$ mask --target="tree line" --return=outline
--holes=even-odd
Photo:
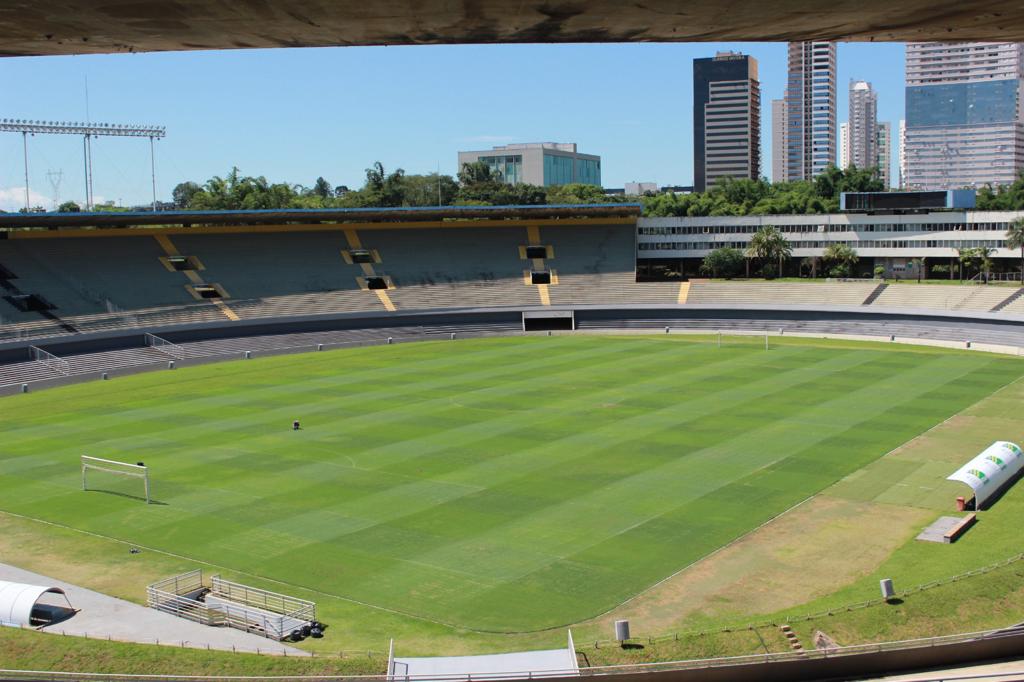
[[[478,162],[464,165],[456,177],[444,174],[408,174],[401,168],[388,171],[379,161],[365,170],[365,180],[361,188],[351,189],[345,186],[334,186],[321,176],[309,187],[284,183],[271,183],[263,176],[245,176],[235,167],[224,177],[216,176],[202,184],[190,181],[181,183],[173,189],[173,202],[176,208],[184,210],[238,210],[292,208],[349,208],[487,205],[533,205],[559,203],[575,204],[625,201],[620,197],[606,197],[602,188],[594,185],[572,184],[550,187],[542,187],[521,183],[513,185],[507,184],[486,163]]]

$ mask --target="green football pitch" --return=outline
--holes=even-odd
[[[716,342],[678,337],[630,337],[543,337],[433,342],[257,359],[100,381],[0,399],[0,510],[70,526],[257,576],[460,627],[495,632],[531,631],[577,622],[607,611],[1023,375],[1024,363],[995,355],[790,340],[765,350],[761,341]],[[157,504],[145,505],[137,480],[95,475],[96,491],[81,491],[79,461],[81,454],[147,464]]]

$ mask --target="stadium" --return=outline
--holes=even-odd
[[[198,657],[218,648],[261,653],[245,674],[348,674],[408,679],[637,673],[758,675],[766,662],[780,679],[923,667],[1004,657],[1016,650],[1021,546],[1014,521],[1024,500],[1016,487],[1024,318],[1014,312],[1020,288],[922,285],[911,306],[870,282],[638,282],[639,205],[601,205],[133,214],[5,214],[0,237],[3,295],[0,359],[4,444],[0,466],[1,553],[27,572],[19,584],[53,578],[78,614],[30,603],[22,625],[94,637],[90,646],[134,647],[135,670],[182,671],[183,659],[161,660],[151,633],[112,625],[99,603],[75,604],[85,587],[197,628],[172,643]],[[1003,465],[980,477],[951,475],[979,470],[995,452]],[[10,639],[10,647],[37,650],[38,640]],[[233,628],[247,640],[215,639]]]

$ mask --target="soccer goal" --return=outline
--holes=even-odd
[[[134,464],[84,455],[81,455],[82,490],[99,490],[109,492],[121,492],[118,485],[112,485],[114,480],[121,477],[142,479],[144,498],[147,504],[151,503],[150,486],[148,467],[141,463]],[[130,496],[139,497],[137,487],[134,492],[122,493]]]

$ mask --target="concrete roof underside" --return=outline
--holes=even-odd
[[[629,2],[617,0],[308,0],[0,0],[0,56],[15,56],[217,49],[410,44],[731,41],[775,41],[825,39],[870,41],[949,40],[1024,41],[1024,2],[1001,0],[836,0],[825,4],[818,0],[719,0],[651,0]]]

